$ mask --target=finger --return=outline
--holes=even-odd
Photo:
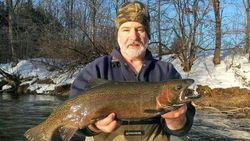
[[[172,119],[177,118],[181,116],[183,116],[183,114],[185,114],[187,110],[187,106],[185,105],[175,110],[162,115],[163,119],[164,118]]]
[[[112,113],[110,114],[106,117],[100,120],[99,120],[95,123],[97,127],[98,126],[106,126],[110,124],[111,122],[115,120],[115,115],[116,114]]]
[[[105,131],[103,132],[110,133],[114,131],[120,127],[120,123],[117,121],[115,120],[113,121],[103,129]]]

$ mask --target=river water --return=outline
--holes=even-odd
[[[19,98],[10,96],[12,95],[7,94],[4,94],[0,95],[0,141],[24,141],[26,140],[23,134],[24,134],[26,130],[37,125],[38,124],[48,117],[55,107],[61,104],[65,99],[61,97],[45,95],[26,95],[18,97]],[[60,137],[57,133],[53,138],[53,140],[59,140]],[[82,140],[78,137],[75,137],[71,140]]]
[[[61,104],[65,99],[61,97],[44,95],[27,95],[16,98],[10,95],[6,94],[2,94],[0,97],[0,141],[25,141],[23,134],[28,129],[35,126],[42,121],[47,118],[56,106]],[[231,141],[250,141],[250,119],[246,118],[232,118],[229,114],[215,113],[208,112],[204,111],[197,111],[192,129],[188,135],[192,141],[218,141],[222,140]],[[83,141],[80,137],[75,136],[71,141]],[[61,140],[57,133],[53,138],[53,140]]]
[[[198,110],[194,119],[193,127],[192,128],[188,135],[192,140],[193,141],[250,141],[250,119],[248,118],[244,118],[244,116],[240,113],[224,113],[218,112],[212,111],[214,112],[208,111]]]

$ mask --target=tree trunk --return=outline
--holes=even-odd
[[[161,7],[160,9],[161,5],[161,0],[158,0],[157,3],[157,13],[158,11],[157,20],[157,25],[158,39],[158,52],[159,60],[163,59],[162,58],[162,46],[161,43],[162,45],[161,41],[162,43],[161,38],[161,23],[160,25],[161,19]]]
[[[14,48],[14,37],[13,30],[14,16],[14,12],[12,0],[6,0],[8,15],[8,39],[9,47],[11,51],[11,56],[13,63],[13,65],[16,65],[17,63],[17,59],[16,52]]]
[[[123,0],[123,4],[124,3],[128,2],[128,0]]]
[[[248,58],[250,62],[250,0],[246,0],[246,5],[245,3],[246,7],[246,20],[245,35],[245,51],[248,55],[249,53],[249,58]]]
[[[220,10],[219,0],[213,0],[213,7],[215,16],[216,24],[216,39],[215,48],[213,62],[215,65],[220,64],[220,59],[221,43],[221,25]]]
[[[68,37],[67,35],[68,39],[72,40],[73,38],[73,0],[67,0],[65,4],[66,21],[67,31]]]
[[[0,68],[0,75],[4,76],[3,77],[3,80],[9,85],[11,86],[12,91],[15,95],[18,94],[18,89],[21,83],[21,82],[20,78],[16,75],[14,74],[12,75],[6,72]]]
[[[198,5],[198,0],[194,0],[193,7],[192,5],[193,20],[193,24],[190,25],[193,26],[189,28],[192,29],[193,29],[190,36],[190,52],[188,62],[189,60],[188,71],[190,71],[194,61],[195,61],[196,49],[196,41],[195,39],[197,30],[196,32],[197,19]]]
[[[28,0],[28,8],[31,9],[32,9],[33,5],[33,4],[32,0]]]
[[[118,0],[114,0],[116,12],[116,15],[118,13],[119,3],[118,5]]]
[[[95,43],[96,31],[96,24],[95,20],[96,18],[97,4],[96,5],[97,1],[96,0],[92,0],[91,6],[92,8],[91,7],[92,11],[91,22],[92,26],[91,31],[92,29],[92,34],[91,39],[93,43]]]

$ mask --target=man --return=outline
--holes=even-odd
[[[147,42],[150,37],[150,26],[149,28],[150,18],[147,9],[141,2],[126,2],[118,9],[118,13],[115,21],[117,32],[117,38],[119,46],[119,49],[114,49],[110,55],[100,57],[87,65],[78,75],[72,85],[71,90],[71,97],[73,97],[84,91],[90,80],[98,78],[116,81],[145,81],[152,82],[163,81],[169,79],[180,79],[181,77],[172,64],[154,59],[148,49],[147,51]],[[170,135],[181,136],[185,135],[190,129],[192,125],[195,112],[194,108],[191,104],[187,104],[178,109],[149,120],[135,121],[125,121],[119,122],[116,118],[115,113],[111,113],[107,116],[84,129],[81,132],[87,136],[93,136],[95,141],[101,141],[105,140],[110,141],[120,141],[127,140],[131,141],[150,140],[154,140],[165,141],[170,139]]]

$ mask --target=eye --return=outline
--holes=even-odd
[[[182,85],[177,85],[175,88],[175,90],[181,90],[182,89]]]
[[[143,33],[144,31],[145,33],[145,29],[143,28],[139,28],[138,31],[139,32]]]
[[[123,32],[129,32],[131,30],[127,27],[122,27],[120,30]]]
[[[129,32],[131,30],[128,29],[124,29],[123,32]]]

